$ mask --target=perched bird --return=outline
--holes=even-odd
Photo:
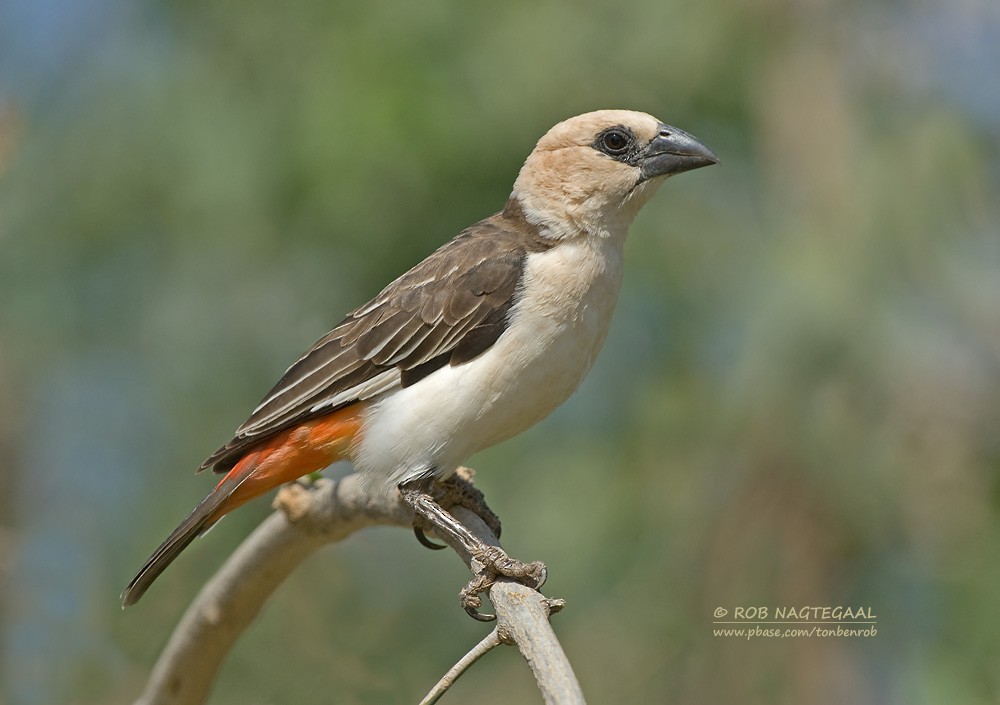
[[[636,214],[668,176],[716,163],[716,156],[694,137],[645,113],[602,109],[559,122],[540,139],[520,170],[504,209],[466,229],[349,315],[294,362],[230,440],[201,464],[226,475],[150,557],[122,593],[123,606],[135,603],[159,574],[196,537],[235,508],[273,488],[344,458],[379,487],[407,489],[403,497],[412,503],[419,494],[411,489],[448,476],[469,456],[521,432],[547,416],[579,386],[605,340],[621,281],[624,239]]]

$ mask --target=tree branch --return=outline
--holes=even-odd
[[[584,705],[585,701],[581,689],[570,664],[549,622],[549,615],[562,609],[565,601],[546,598],[538,591],[503,577],[490,588],[489,596],[497,615],[497,632],[501,642],[516,645],[532,670],[547,705]],[[462,507],[454,507],[449,511],[475,535],[489,545],[499,546],[499,541],[479,516]],[[474,574],[480,569],[458,542],[449,543]]]
[[[340,541],[359,529],[375,525],[412,526],[413,514],[396,493],[369,491],[355,474],[336,480],[322,478],[309,488],[298,483],[284,487],[274,502],[279,511],[268,517],[240,546],[198,594],[175,629],[136,705],[198,705],[204,702],[221,663],[243,631],[251,624],[270,595],[309,554],[327,543]],[[574,705],[584,702],[580,688],[548,621],[548,615],[561,607],[561,601],[548,600],[536,591],[513,582],[500,581],[488,593],[499,617],[495,632],[499,642],[516,644],[533,670],[547,704]],[[496,537],[477,515],[457,507],[452,510],[454,516],[488,544],[498,545]],[[435,688],[438,698],[478,657],[465,657]],[[458,547],[459,556],[469,565],[471,558]],[[471,654],[488,642],[488,637]]]
[[[490,633],[451,668],[438,682],[421,702],[420,705],[434,705],[465,671],[483,656],[494,648],[502,643],[498,629],[494,628]]]

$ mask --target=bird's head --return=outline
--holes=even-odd
[[[565,238],[582,233],[608,237],[623,236],[640,208],[664,180],[671,175],[717,163],[714,153],[688,133],[665,124],[648,114],[622,110],[602,110],[573,117],[557,124],[541,138],[521,169],[512,193],[529,221],[539,226],[548,237]]]

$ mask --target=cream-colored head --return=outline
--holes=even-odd
[[[667,176],[718,162],[715,155],[695,138],[644,113],[621,110],[602,110],[573,117],[557,124],[541,138],[520,171],[511,196],[519,201],[528,220],[541,227],[546,236],[560,239],[579,235],[616,236],[623,237],[638,211]]]

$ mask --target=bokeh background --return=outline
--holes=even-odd
[[[580,392],[543,425],[473,459],[483,489],[505,521],[505,544],[517,556],[548,561],[550,593],[570,603],[554,623],[592,703],[1000,703],[1000,43],[1000,5],[993,0],[835,2],[831,0],[484,2],[5,0],[0,15],[0,704],[126,704],[137,695],[170,630],[198,588],[270,509],[262,501],[234,515],[184,554],[136,608],[121,612],[117,594],[147,554],[212,485],[192,469],[230,433],[291,360],[341,317],[457,231],[502,206],[521,161],[547,127],[572,114],[606,106],[642,109],[699,136],[722,157],[722,165],[673,179],[641,213],[628,241],[626,280],[607,347]],[[455,556],[425,552],[405,530],[371,530],[316,555],[286,583],[225,663],[212,703],[414,703],[487,629],[462,614],[455,595],[467,576]],[[879,616],[877,637],[746,641],[712,636],[715,607],[865,605]],[[446,702],[540,703],[527,669],[511,649],[481,661],[446,698]]]

